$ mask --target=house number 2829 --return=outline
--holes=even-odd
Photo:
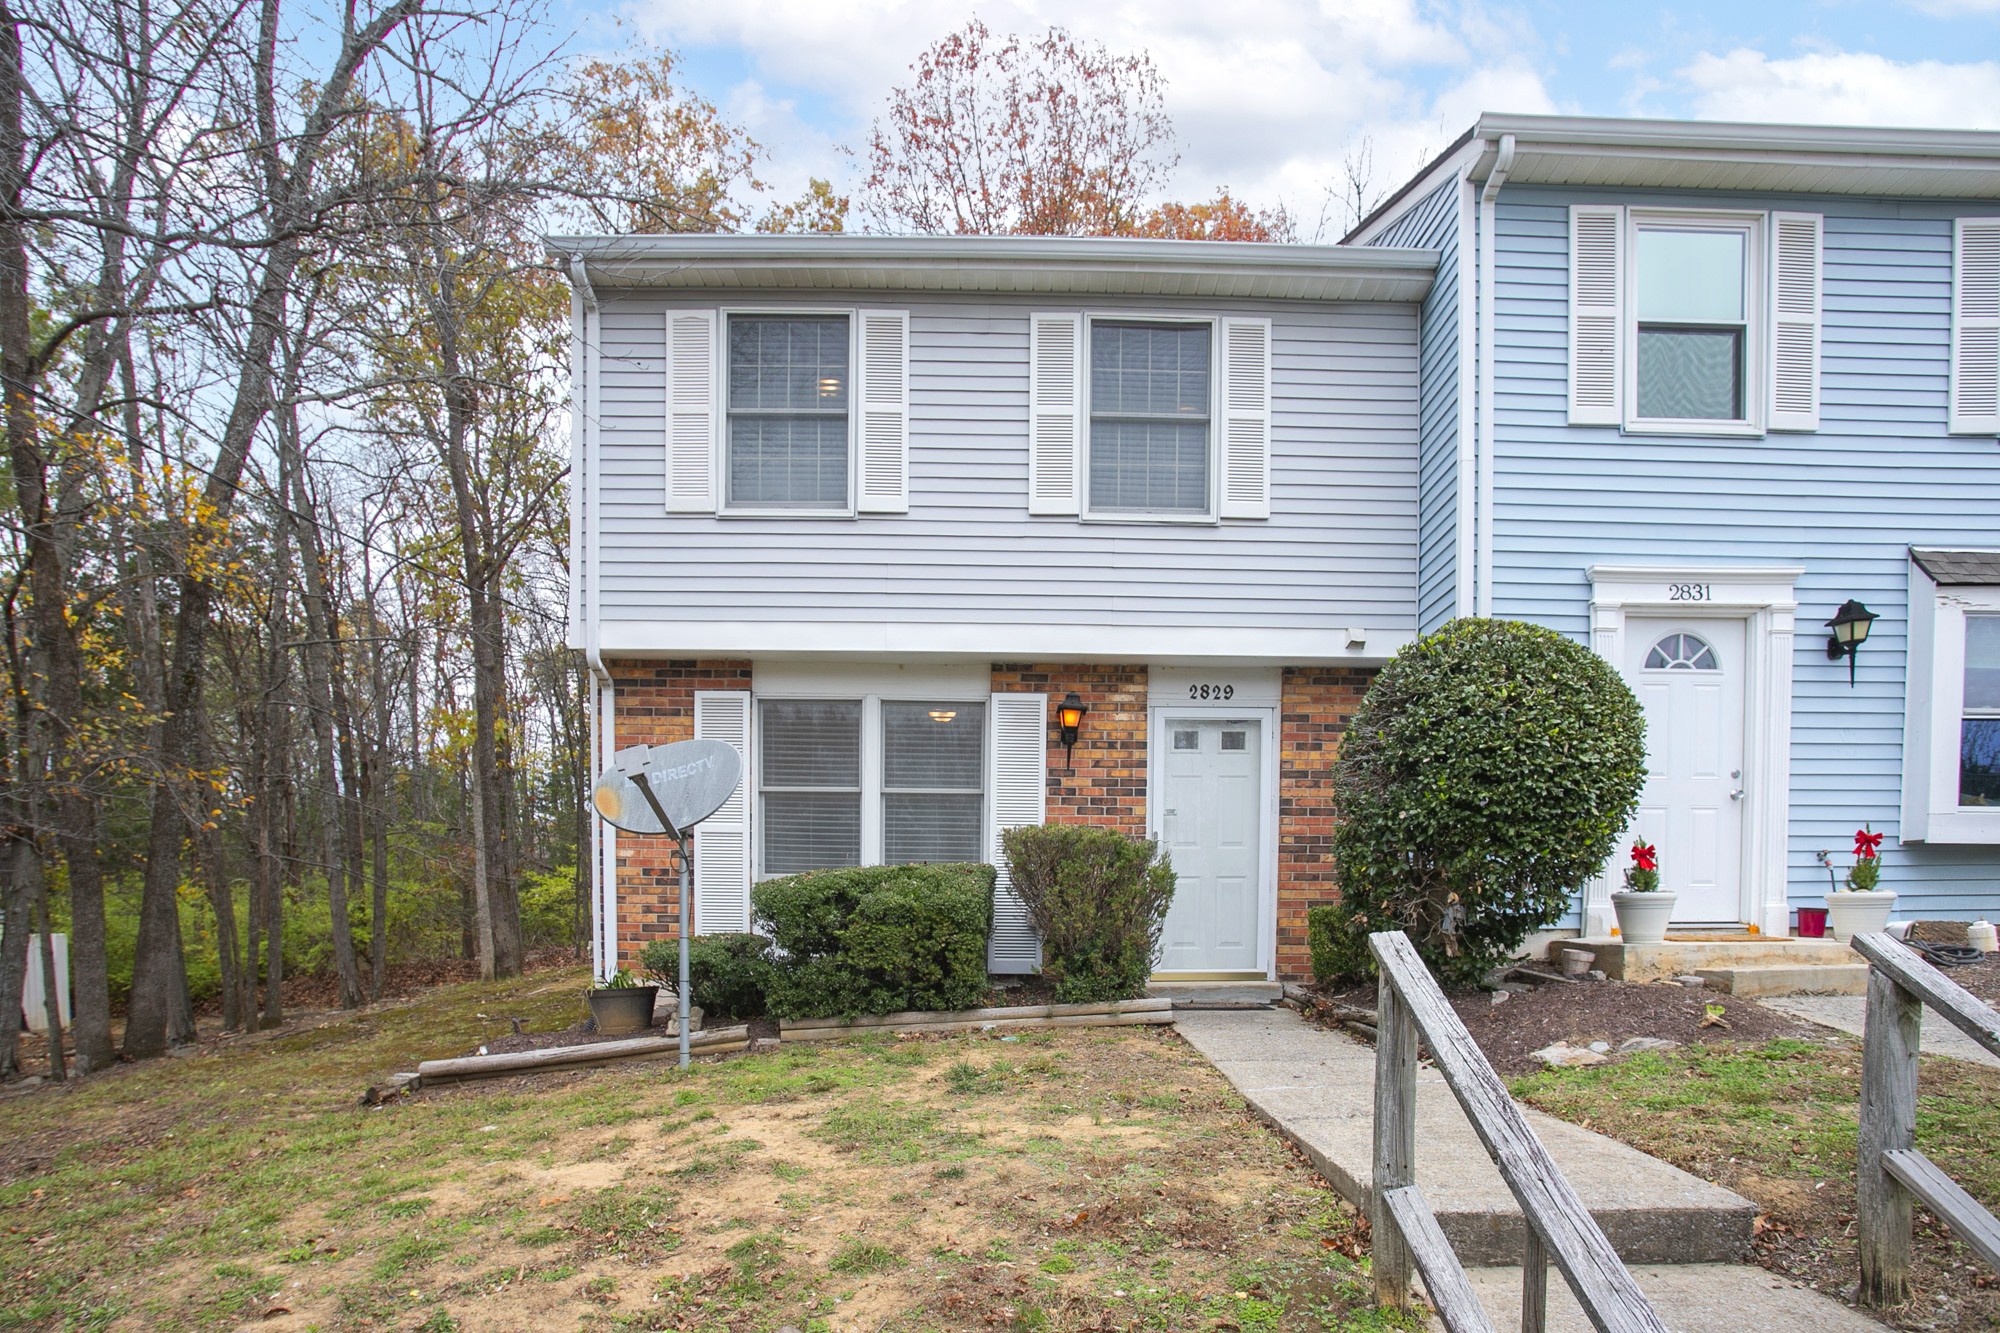
[[[1216,684],[1202,683],[1188,685],[1189,699],[1194,700],[1218,700],[1225,701],[1233,698],[1234,688],[1232,684]]]
[[[1712,600],[1711,585],[1703,583],[1677,583],[1668,585],[1669,601],[1680,602],[1699,602]]]

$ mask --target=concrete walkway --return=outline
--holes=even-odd
[[[1634,1266],[1630,1271],[1669,1329],[1682,1333],[1881,1333],[1884,1325],[1816,1291],[1751,1265]],[[1521,1269],[1481,1268],[1467,1273],[1498,1333],[1519,1333]],[[1546,1333],[1590,1333],[1591,1326],[1559,1273],[1550,1271]],[[1442,1329],[1441,1322],[1433,1319],[1432,1327]]]
[[[1858,1036],[1864,1033],[1866,996],[1823,995],[1799,996],[1763,999],[1760,1003],[1784,1013]],[[1921,1053],[1946,1056],[2000,1069],[2000,1057],[1994,1056],[1926,1007],[1922,1015],[1919,1048]]]
[[[1176,1011],[1178,1030],[1226,1076],[1260,1116],[1297,1144],[1348,1200],[1365,1207],[1372,1170],[1373,1046],[1315,1027],[1290,1008],[1249,1011]],[[1530,1110],[1528,1121],[1627,1262],[1680,1264],[1733,1262],[1746,1252],[1757,1207],[1748,1200],[1616,1141]],[[1438,1072],[1426,1067],[1418,1073],[1417,1181],[1463,1262],[1469,1266],[1517,1263],[1526,1238],[1517,1204]]]

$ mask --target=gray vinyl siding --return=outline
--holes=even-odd
[[[1439,186],[1370,244],[1434,249],[1440,253],[1436,280],[1421,308],[1421,393],[1420,397],[1418,607],[1419,631],[1427,633],[1452,618],[1456,611],[1459,406],[1459,181],[1455,176]]]
[[[1417,557],[1418,364],[1416,307],[1408,304],[1237,302],[1205,308],[1130,300],[1104,306],[1052,299],[812,294],[806,301],[737,293],[705,299],[606,291],[603,295],[600,424],[602,479],[601,615],[604,622],[711,621],[1175,626],[1190,625],[1306,630],[1413,629]],[[664,512],[664,317],[669,308],[762,305],[905,307],[910,313],[909,513],[848,518],[724,518]],[[1268,315],[1273,321],[1270,519],[1207,524],[1086,522],[1028,515],[1028,315],[1077,309],[1185,315]]]
[[[1497,206],[1495,614],[1545,623],[1582,640],[1588,631],[1588,566],[1597,562],[1803,565],[1794,660],[1789,884],[1795,905],[1814,905],[1828,885],[1815,851],[1845,851],[1863,823],[1886,833],[1883,882],[1902,894],[1898,917],[1964,916],[2000,907],[2000,849],[1898,844],[1908,614],[1907,547],[2000,544],[2000,451],[1994,439],[1946,435],[1952,217],[1994,214],[1994,205],[1793,197],[1610,193],[1509,186]],[[1797,210],[1824,213],[1821,428],[1816,432],[1748,439],[1624,436],[1617,429],[1567,426],[1567,206],[1589,201]],[[1881,615],[1858,659],[1857,684],[1849,688],[1847,667],[1826,660],[1824,621],[1850,596]]]

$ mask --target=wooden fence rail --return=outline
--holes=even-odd
[[[1866,1011],[1857,1162],[1858,1219],[1862,1299],[1881,1308],[1908,1300],[1913,1202],[1920,1202],[1995,1268],[2000,1270],[2000,1223],[1914,1146],[1920,1019],[1926,1005],[1987,1050],[2000,1056],[2000,1012],[1972,995],[1886,932],[1854,936],[1850,945],[1871,963]]]
[[[1421,1039],[1521,1207],[1526,1227],[1521,1329],[1526,1333],[1544,1333],[1547,1265],[1553,1259],[1591,1323],[1601,1333],[1665,1333],[1665,1326],[1536,1135],[1402,931],[1371,934],[1368,944],[1380,967],[1371,1216],[1376,1303],[1407,1310],[1411,1270],[1418,1272],[1448,1333],[1491,1333],[1492,1325],[1477,1302],[1461,1265],[1414,1182],[1417,1051]]]

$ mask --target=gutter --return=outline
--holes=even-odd
[[[572,365],[578,382],[573,385],[572,476],[572,578],[580,580],[579,610],[582,650],[591,679],[591,742],[599,770],[609,766],[615,747],[615,685],[602,657],[598,602],[599,558],[597,537],[601,510],[598,405],[601,329],[601,309],[581,254],[571,256],[568,268],[579,318]],[[603,980],[616,970],[618,957],[616,934],[616,833],[601,820],[592,819],[592,975]]]
[[[1477,517],[1475,576],[1476,615],[1493,615],[1494,520],[1495,360],[1494,356],[1496,280],[1495,267],[1497,198],[1506,181],[1516,154],[1516,137],[1511,132],[1500,137],[1497,155],[1479,194],[1479,321]]]

